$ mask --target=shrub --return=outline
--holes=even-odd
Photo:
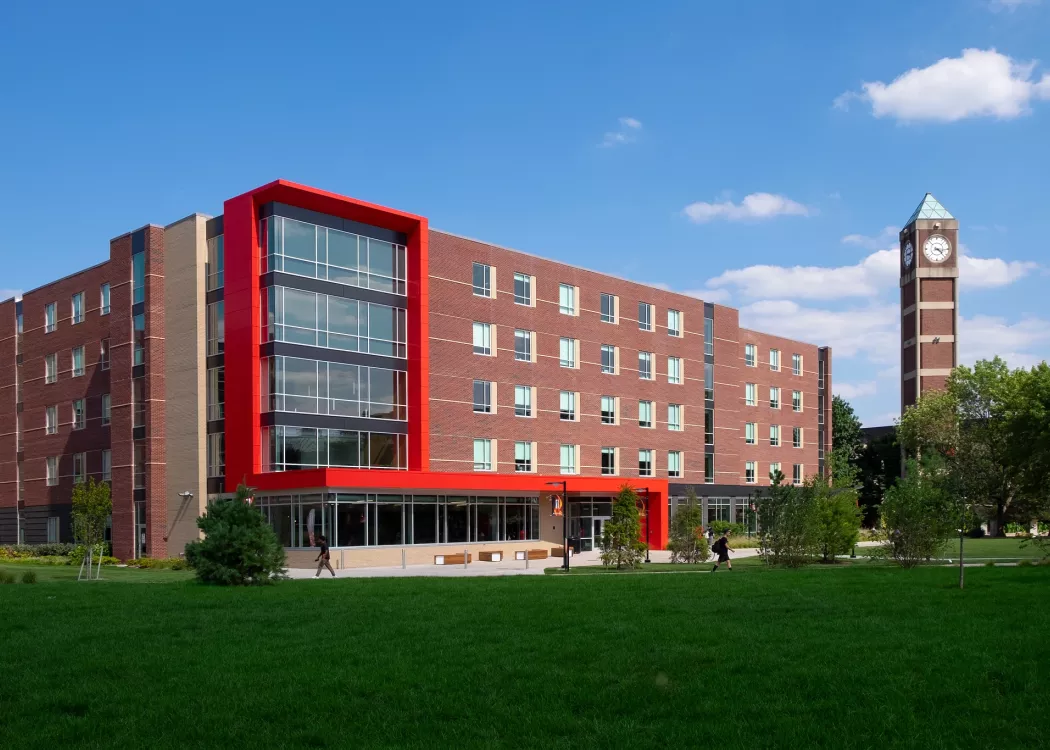
[[[801,488],[783,483],[784,475],[776,471],[771,488],[756,498],[759,527],[760,554],[767,565],[776,566],[799,567],[811,561],[818,543],[818,523],[816,498],[811,488]]]
[[[35,571],[23,571],[21,578],[21,582],[24,584],[35,584],[37,581],[37,575]]]
[[[949,496],[936,482],[931,474],[925,471],[915,461],[909,461],[905,477],[898,479],[895,485],[887,490],[881,508],[887,555],[903,567],[909,568],[933,557],[948,538],[954,535],[953,512]]]
[[[270,583],[282,575],[286,559],[285,552],[272,528],[262,514],[251,505],[249,490],[241,483],[234,498],[219,500],[211,504],[203,515],[197,519],[197,525],[204,533],[204,538],[190,543],[186,549],[186,560],[195,571],[198,581],[220,585],[254,585]]]
[[[1017,565],[1021,567],[1029,567],[1034,565],[1034,561],[1027,559],[1022,559],[1018,561]]]
[[[710,527],[715,537],[718,537],[727,532],[729,536],[741,536],[746,534],[746,528],[744,524],[740,523],[733,523],[721,520],[711,521]]]
[[[707,561],[710,556],[709,546],[703,531],[703,523],[702,510],[694,490],[690,487],[686,504],[679,505],[671,522],[669,532],[668,548],[671,552],[671,563],[701,563]]]
[[[68,554],[68,564],[80,566],[83,561],[87,552],[87,546],[82,544],[74,546]],[[103,564],[114,564],[107,561],[116,559],[106,556],[108,545],[104,544],[99,544],[94,547],[93,554],[93,564],[97,565],[101,556]]]
[[[64,543],[47,543],[36,545],[8,545],[0,546],[0,559],[20,559],[38,557],[64,556],[70,554],[75,545]]]
[[[603,565],[608,566],[615,565],[618,570],[624,567],[637,567],[640,563],[647,547],[645,543],[640,540],[641,528],[637,493],[625,483],[614,501],[612,509],[612,518],[604,524],[600,546],[600,555]]]
[[[145,569],[155,569],[184,570],[189,568],[187,561],[181,558],[167,558],[163,559],[145,558],[139,558],[128,562],[128,566]]]
[[[847,554],[858,541],[860,524],[863,514],[857,503],[857,495],[852,489],[833,491],[824,478],[815,476],[806,481],[804,492],[813,493],[816,505],[816,538],[818,549],[824,562],[834,562],[837,555]]]
[[[13,584],[16,582],[16,578],[14,574],[7,571],[0,571],[0,584]]]

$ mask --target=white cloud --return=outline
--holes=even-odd
[[[767,219],[783,215],[810,216],[813,210],[804,205],[781,195],[766,193],[753,193],[745,197],[739,204],[728,201],[715,203],[703,202],[694,202],[683,209],[684,214],[694,223],[705,223],[719,218],[731,221]]]
[[[13,298],[17,298],[21,297],[21,290],[15,289],[8,289],[0,288],[0,301],[4,301]]]
[[[877,390],[875,381],[865,381],[857,383],[845,383],[835,382],[833,378],[833,393],[842,397],[848,400],[868,396],[875,395]]]
[[[870,250],[885,246],[890,241],[898,236],[899,232],[898,228],[891,226],[887,226],[875,236],[869,236],[858,234],[852,234],[844,236],[841,241],[845,244],[850,244],[857,245]]]
[[[1027,318],[1012,324],[1000,317],[977,315],[970,318],[959,316],[959,363],[970,365],[980,359],[989,359],[997,355],[1004,359],[1011,367],[1030,367],[1046,359],[1050,345],[1050,321],[1037,318]]]
[[[728,289],[697,289],[693,290],[686,290],[680,293],[700,299],[706,302],[718,304],[728,304],[731,300],[732,296]]]
[[[1018,280],[1040,267],[1037,263],[1028,261],[1007,261],[997,258],[984,259],[972,257],[966,254],[965,247],[960,247],[959,263],[960,275],[960,283],[962,287],[983,288],[991,288],[1005,286]]]
[[[607,148],[634,142],[637,138],[637,134],[643,127],[642,123],[638,120],[632,117],[620,117],[619,122],[620,126],[618,130],[606,132],[599,146]]]
[[[1042,0],[991,0],[989,5],[993,11],[1004,10],[1013,11],[1024,5],[1034,5],[1039,4]]]
[[[1050,98],[1050,75],[1045,75],[1038,81],[1033,79],[1035,62],[1019,62],[993,49],[983,50],[970,48],[964,50],[959,58],[944,58],[925,68],[913,68],[887,84],[881,81],[862,83],[862,92],[846,92],[835,100],[836,107],[846,110],[853,99],[870,103],[874,117],[890,116],[906,122],[924,121],[951,122],[971,117],[989,116],[1004,119],[1010,119],[1028,113],[1031,100]]]

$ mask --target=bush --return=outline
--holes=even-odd
[[[40,557],[67,556],[73,549],[75,545],[64,543],[48,543],[35,545],[8,545],[0,546],[0,559],[18,559]]]
[[[148,569],[187,570],[189,566],[186,560],[182,558],[167,558],[163,559],[145,558],[141,558],[133,560],[127,562],[128,566],[137,568]]]
[[[885,550],[887,555],[903,567],[913,567],[937,554],[945,541],[955,533],[952,519],[955,514],[947,494],[934,480],[932,475],[913,461],[909,461],[905,477],[898,479],[895,485],[887,490],[881,508],[885,539]]]
[[[16,582],[16,578],[14,574],[7,571],[0,571],[0,584],[13,584]]]
[[[71,545],[72,549],[68,554],[68,564],[80,566],[86,556],[87,548],[85,545]],[[108,561],[113,560],[120,562],[116,558],[108,557],[109,548],[108,544],[103,543],[95,546],[93,558],[93,562],[96,566],[101,556],[103,564],[115,564]]]
[[[612,509],[612,518],[604,524],[600,546],[600,557],[604,566],[615,565],[618,570],[624,567],[637,567],[641,562],[647,546],[640,538],[641,532],[640,518],[637,493],[625,483],[614,501]]]
[[[21,582],[24,584],[35,584],[37,581],[37,575],[35,571],[23,571],[21,578]]]
[[[858,505],[856,493],[851,489],[834,491],[822,477],[814,476],[806,482],[804,492],[812,493],[816,503],[816,540],[823,562],[834,562],[837,556],[848,553],[859,539],[859,528],[863,513]]]
[[[692,564],[706,562],[710,556],[709,545],[703,532],[702,511],[694,490],[690,487],[686,505],[679,505],[671,522],[669,530],[668,550],[671,551],[671,562]]]
[[[249,490],[241,483],[234,498],[219,500],[211,504],[203,515],[197,519],[197,525],[204,533],[204,539],[191,542],[186,548],[186,560],[195,571],[199,582],[221,585],[251,585],[268,584],[283,574],[286,558],[285,552],[272,528],[259,510],[251,506]]]
[[[760,553],[765,563],[772,566],[799,567],[811,561],[818,544],[818,510],[815,495],[811,488],[783,484],[784,475],[776,471],[771,488],[756,498],[759,527]]]
[[[727,521],[717,520],[711,522],[710,527],[715,537],[718,537],[727,532],[729,536],[742,536],[746,534],[746,528],[744,524],[740,523],[732,523]]]

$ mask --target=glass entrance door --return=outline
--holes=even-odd
[[[134,556],[136,559],[146,557],[148,553],[146,539],[146,512],[145,501],[135,501],[135,532],[134,536],[135,542]]]

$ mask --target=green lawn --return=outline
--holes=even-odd
[[[181,582],[145,586],[54,584],[0,586],[0,748],[238,748],[242,747],[629,748],[876,748],[1037,747],[1045,741],[1050,704],[1050,567],[972,569],[965,592],[953,587],[957,574],[950,568],[899,569],[864,565],[797,571],[744,571],[739,574],[441,579],[349,579],[285,582],[264,589],[228,590]]]
[[[190,580],[193,576],[192,571],[153,570],[103,565],[101,571],[101,582],[164,583]],[[80,566],[23,563],[0,563],[0,572],[9,572],[15,576],[17,582],[21,583],[23,573],[30,570],[36,573],[38,583],[77,583]]]
[[[984,538],[974,539],[966,538],[964,542],[964,560],[975,562],[995,561],[1008,562],[1024,559],[1037,559],[1043,556],[1041,549],[1018,538]],[[959,548],[959,541],[956,539],[945,544],[940,553],[942,558],[958,562]],[[869,547],[857,547],[857,554],[872,555],[873,549]]]

